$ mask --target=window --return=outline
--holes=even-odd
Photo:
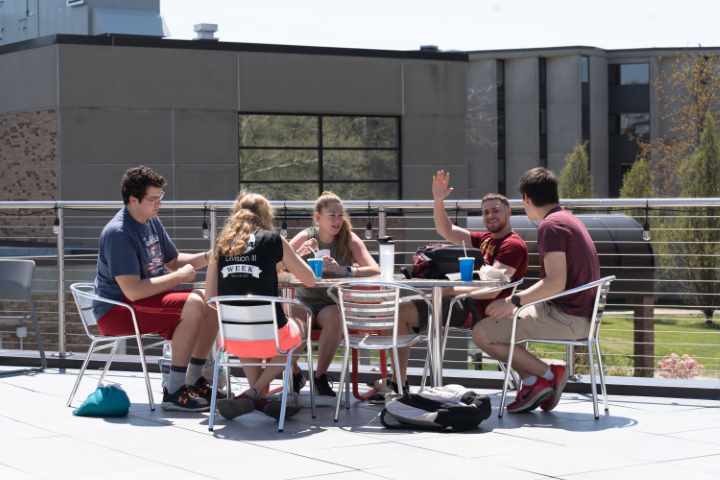
[[[649,113],[622,113],[619,117],[619,129],[621,134],[626,136],[630,139],[640,138],[646,141],[649,140],[650,134],[650,117]]]
[[[400,121],[398,117],[373,117],[322,115],[272,115],[239,114],[239,152],[240,188],[263,194],[272,199],[292,200],[313,199],[324,190],[332,190],[342,198],[350,200],[387,198],[392,199],[400,198]]]
[[[548,167],[548,148],[547,125],[547,63],[545,58],[541,57],[538,60],[538,78],[539,82],[538,86],[539,96],[538,124],[539,126],[539,158],[540,166],[544,167]]]
[[[502,194],[506,194],[506,133],[505,86],[505,64],[504,60],[496,60],[496,83],[497,123],[497,150],[498,172],[498,192]]]
[[[580,56],[580,81],[583,83],[588,83],[590,75],[589,72],[589,63],[590,61],[589,56],[582,55],[584,56]]]
[[[619,85],[645,85],[649,84],[649,64],[645,63],[639,64],[620,64],[619,69]]]

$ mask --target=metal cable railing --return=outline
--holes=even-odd
[[[616,376],[716,379],[720,378],[720,320],[713,314],[720,304],[720,199],[587,199],[562,202],[576,214],[628,219],[620,226],[588,225],[600,255],[603,274],[615,274],[619,280],[613,285],[601,333],[603,350],[609,372]],[[71,283],[93,279],[99,233],[121,202],[0,202],[0,257],[34,258],[38,266],[34,281],[35,302],[48,349],[56,351],[62,357],[86,350],[87,342],[67,289]],[[363,239],[366,223],[371,222],[374,238],[389,234],[396,239],[397,268],[410,267],[414,251],[424,244],[442,241],[432,226],[432,201],[394,201],[346,201],[356,233]],[[209,247],[226,218],[232,201],[164,201],[160,217],[181,251],[200,251]],[[498,367],[474,347],[467,331],[451,332],[444,366],[460,370],[493,370]],[[274,202],[278,228],[286,212],[289,238],[310,224],[313,201]],[[30,328],[22,338],[15,327],[5,327],[0,320],[0,347],[3,351],[32,350],[36,345]],[[480,200],[446,201],[449,216],[461,225],[477,223]],[[533,224],[516,225],[531,251],[527,285],[539,276]],[[558,348],[539,346],[535,350],[546,358],[565,358],[568,353]],[[27,306],[0,301],[0,316],[26,311]],[[573,353],[576,371],[583,374],[587,360],[584,352]],[[412,365],[420,366],[425,353],[419,350],[412,353]],[[674,361],[672,354],[691,357],[696,363]],[[518,200],[511,203],[518,218],[524,215]],[[204,218],[211,227],[207,238],[203,238],[202,226]],[[643,241],[641,233],[647,227],[652,239]],[[367,242],[371,252],[377,251],[375,240]]]

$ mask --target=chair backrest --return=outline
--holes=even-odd
[[[208,301],[217,307],[220,337],[223,345],[229,340],[253,341],[262,340],[275,340],[278,347],[277,328],[277,312],[276,305],[280,298],[254,295],[241,295],[237,296],[220,296],[212,298]]]
[[[331,287],[331,296],[336,298],[346,327],[351,330],[389,330],[393,329],[397,320],[399,309],[400,291],[405,288],[412,289],[402,285],[386,282],[351,281],[342,283]]]
[[[71,291],[81,320],[86,329],[89,327],[97,325],[98,320],[93,310],[93,306],[94,302],[101,298],[95,294],[95,286],[91,283],[75,283],[70,286]]]
[[[610,289],[610,284],[616,279],[615,275],[602,278],[598,281],[599,285],[596,292],[594,309],[591,321],[590,333],[593,338],[598,336],[601,322],[607,303],[607,299]]]
[[[32,295],[32,280],[35,267],[35,262],[31,260],[17,259],[0,259],[0,299],[9,300],[16,300],[31,301]]]

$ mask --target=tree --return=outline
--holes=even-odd
[[[659,58],[659,66],[653,86],[658,101],[657,136],[647,141],[638,138],[640,156],[649,159],[656,194],[664,196],[677,196],[680,192],[679,176],[677,170],[678,165],[691,156],[700,143],[707,112],[717,111],[720,104],[720,56],[716,54],[697,53],[681,55],[670,59]]]
[[[565,163],[559,178],[559,191],[561,198],[588,198],[592,196],[592,181],[589,169],[589,162],[586,143],[580,143],[566,156]]]
[[[720,303],[720,296],[717,292],[717,286],[720,281],[717,258],[720,254],[720,236],[717,217],[720,213],[718,208],[700,208],[692,210],[688,215],[677,218],[677,228],[673,230],[673,241],[669,246],[680,265],[687,267],[687,286],[695,295],[690,296],[690,302],[701,308],[705,314],[707,323],[711,324],[714,310]],[[707,110],[698,147],[680,166],[679,175],[680,194],[684,197],[720,197],[720,136],[713,113]]]
[[[635,162],[630,170],[624,175],[620,195],[621,198],[645,198],[653,196],[652,181],[650,166],[648,160],[644,158],[638,158]]]

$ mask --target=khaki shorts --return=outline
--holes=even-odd
[[[545,302],[524,309],[517,321],[516,334],[516,342],[525,339],[543,339],[576,340],[586,338],[589,332],[590,322],[587,318],[567,314],[554,305]],[[498,319],[485,318],[475,327],[480,329],[489,342],[494,343],[507,344],[510,340],[512,325],[512,318]]]

